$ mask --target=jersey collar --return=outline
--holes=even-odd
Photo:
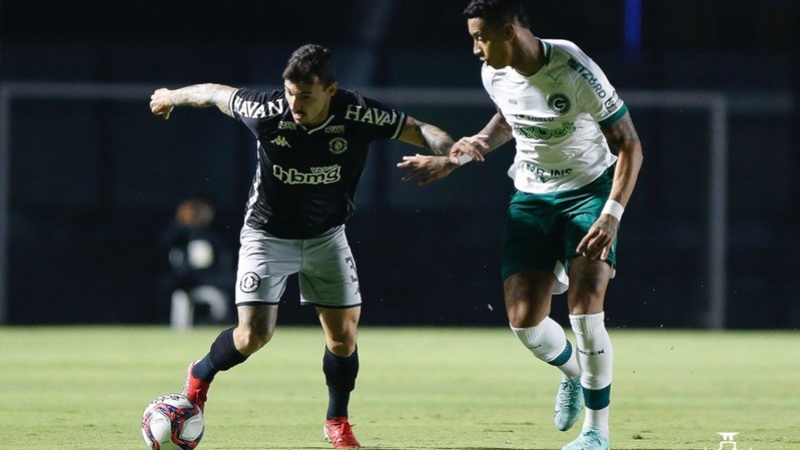
[[[552,44],[542,39],[540,39],[541,44],[543,49],[543,56],[545,61],[545,65],[549,64],[551,60],[552,54]]]
[[[308,134],[311,134],[319,130],[323,129],[333,120],[335,116],[331,114],[332,115],[329,115],[327,119],[312,129],[307,129],[306,127],[300,126],[304,128]]]

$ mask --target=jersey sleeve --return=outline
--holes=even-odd
[[[283,98],[280,97],[281,91],[276,90],[267,92],[241,88],[234,92],[229,101],[229,106],[234,118],[244,123],[258,137],[258,131],[257,126],[259,122],[270,117],[282,114],[287,106]]]
[[[572,43],[568,65],[575,73],[577,102],[602,126],[607,126],[615,122],[627,112],[627,107],[617,93],[602,70],[592,59]]]
[[[402,132],[407,116],[404,112],[395,109],[387,106],[376,100],[365,97],[361,97],[362,106],[359,112],[359,122],[367,128],[373,139],[398,139]]]

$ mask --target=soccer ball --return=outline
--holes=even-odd
[[[146,444],[153,450],[191,450],[197,447],[203,435],[204,429],[204,418],[201,409],[185,396],[181,394],[166,394],[156,398],[148,405],[144,411],[141,424],[141,431]]]

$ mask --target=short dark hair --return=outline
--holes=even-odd
[[[530,28],[530,23],[521,1],[519,0],[471,0],[463,12],[464,16],[469,19],[478,18],[485,20],[489,26],[501,26],[506,23],[514,22],[515,18],[525,28]]]
[[[313,84],[315,75],[325,87],[336,81],[336,71],[331,51],[322,46],[314,44],[307,44],[295,50],[291,56],[283,73],[283,79],[289,81],[309,84]]]

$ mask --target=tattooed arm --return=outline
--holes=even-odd
[[[501,112],[498,109],[496,113],[479,133],[473,136],[462,138],[453,145],[451,154],[456,158],[466,155],[470,156],[472,160],[480,161],[484,161],[484,155],[498,148],[513,138],[511,127],[507,122]]]
[[[626,113],[622,118],[602,130],[609,144],[618,150],[619,159],[617,161],[610,199],[619,202],[622,206],[626,206],[633,192],[643,160],[642,147],[637,133],[629,113]]]
[[[156,90],[151,96],[150,109],[156,115],[168,119],[174,107],[179,106],[206,107],[216,106],[220,111],[229,116],[233,115],[229,107],[229,102],[231,95],[238,89],[233,87],[217,84],[208,83],[204,84],[197,84],[174,90],[163,88]]]
[[[497,148],[512,139],[511,129],[499,110],[477,135],[462,138],[449,146],[449,151],[440,156],[426,156],[422,155],[404,156],[402,161],[396,165],[400,169],[410,169],[403,178],[405,182],[416,178],[419,185],[426,185],[434,181],[444,178],[461,165],[471,160],[484,161],[484,155]]]
[[[433,125],[419,121],[408,115],[398,140],[420,147],[425,148],[435,155],[443,156],[447,156],[453,143],[453,139],[447,132]]]
[[[641,144],[629,113],[626,113],[622,118],[607,127],[603,128],[603,132],[609,144],[617,149],[619,158],[617,162],[611,191],[609,199],[626,206],[633,192],[643,160]],[[587,257],[605,259],[616,236],[619,220],[610,214],[601,214],[577,247],[577,251]]]

